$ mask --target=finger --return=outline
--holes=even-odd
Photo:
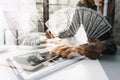
[[[67,55],[67,59],[71,59],[75,57],[75,56],[72,55],[72,54],[68,54],[70,55]]]
[[[59,48],[56,52],[56,54],[61,55],[65,50],[69,48],[68,46],[63,46]]]
[[[50,55],[55,54],[58,48],[55,48],[53,49],[49,52]]]
[[[47,30],[46,32],[46,37],[49,38],[50,38],[49,32]]]
[[[81,46],[77,46],[79,47],[75,47],[75,51],[79,53],[80,55],[84,55],[85,51],[85,49]]]
[[[49,38],[54,38],[54,37],[50,31],[48,29],[46,32],[46,37]]]
[[[57,53],[57,50],[58,52],[60,48],[66,45],[61,45],[63,46],[59,46],[53,49],[48,53],[50,54]]]
[[[49,34],[50,38],[54,38],[53,33],[52,35],[51,31],[48,31],[48,36]]]
[[[64,58],[68,56],[66,55],[68,55],[72,52],[71,49],[72,48],[67,48],[66,50],[62,51],[61,55],[60,53],[61,57],[63,57]]]

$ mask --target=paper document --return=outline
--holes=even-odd
[[[12,66],[11,68],[15,74],[18,78],[20,80],[33,80],[40,79],[48,75],[57,71],[75,63],[85,58],[84,56],[80,56],[80,55],[77,57],[73,59],[66,59],[60,58],[56,58],[53,60],[52,61],[52,62],[47,60],[47,62],[43,62],[41,66],[41,63],[40,61],[44,60],[41,58],[45,58],[45,55],[48,53],[43,53],[45,54],[44,56],[42,52],[47,51],[45,50],[40,50],[40,52],[36,51],[30,52],[30,53],[28,52],[24,54],[11,57],[7,59],[8,62],[10,66]],[[32,60],[33,56],[36,59]],[[37,64],[39,60],[40,63],[38,64]],[[30,59],[31,57],[31,61]],[[38,65],[40,64],[40,66]]]
[[[88,40],[87,35],[84,28],[83,24],[82,23],[79,29],[75,35],[74,37],[75,37],[77,41],[75,42],[79,42],[76,44],[80,43],[78,44],[84,44],[88,43]]]
[[[40,80],[109,80],[104,71],[98,60],[93,60],[85,59],[83,60],[78,62],[68,67],[54,73],[42,79],[37,79]]]

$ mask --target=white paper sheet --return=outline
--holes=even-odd
[[[106,75],[103,69],[98,60],[92,60],[86,59],[84,60],[83,60],[68,67],[63,69],[63,70],[58,71],[54,73],[53,73],[50,75],[42,79],[39,80],[109,80]]]
[[[77,40],[79,44],[84,44],[88,43],[88,40],[87,35],[84,28],[83,24],[81,24],[81,25],[75,36],[75,37]]]

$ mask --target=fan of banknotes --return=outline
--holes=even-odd
[[[56,11],[52,14],[51,13],[50,18],[46,23],[46,24],[49,30],[51,31],[54,36],[58,36],[62,38],[66,37],[70,37],[75,35],[79,29],[82,23],[82,25],[83,25],[88,38],[96,38],[94,39],[98,38],[104,34],[111,29],[111,25],[108,22],[103,15],[89,8],[81,7],[70,7]]]

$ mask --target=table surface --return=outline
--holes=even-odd
[[[84,80],[119,80],[120,78],[119,73],[120,75],[120,67],[119,69],[120,63],[120,55],[114,55],[116,56],[110,55],[105,55],[99,60],[95,60],[85,59],[74,64],[67,67],[56,72],[41,79],[38,80],[81,80],[79,79]],[[0,79],[5,80],[18,80],[8,66],[5,66],[9,64],[6,63],[6,59],[9,55],[10,58],[10,56],[18,51],[17,49],[13,49],[12,51],[8,51],[3,53],[0,53],[0,71],[3,73],[0,73]],[[26,49],[25,51],[27,51]]]
[[[106,74],[109,79],[110,80],[120,80],[120,55],[105,55],[99,60]]]

